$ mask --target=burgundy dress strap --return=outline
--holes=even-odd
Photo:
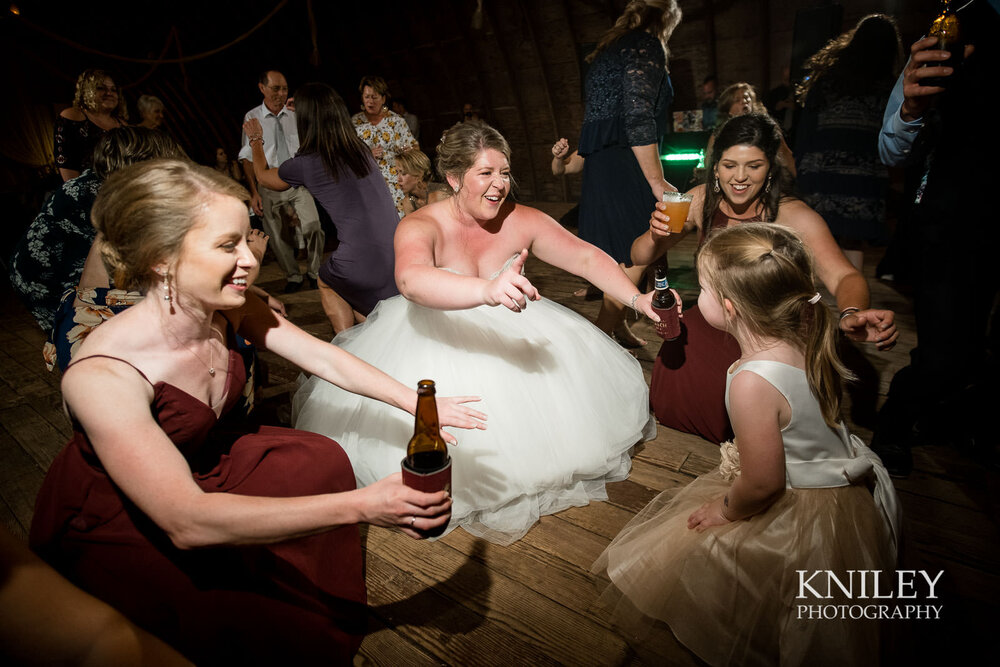
[[[94,354],[74,360],[66,366],[66,371],[79,363],[88,359],[97,358],[104,358],[119,361],[131,367],[148,383],[152,386],[155,386],[142,371],[129,362],[123,359],[109,355],[99,354]]]

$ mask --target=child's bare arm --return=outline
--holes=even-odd
[[[689,517],[688,527],[699,531],[709,527],[747,518],[767,509],[785,492],[785,463],[781,429],[790,419],[790,409],[785,399],[776,388],[759,375],[745,371],[734,378],[730,387],[730,415],[740,456],[740,473],[725,496],[705,504]]]

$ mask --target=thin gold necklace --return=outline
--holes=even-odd
[[[173,337],[175,341],[196,358],[201,363],[206,367],[210,376],[214,377],[216,373],[216,369],[214,367],[214,350],[211,344],[211,339],[209,339],[210,349],[210,361],[206,364],[202,358],[191,348],[182,342],[172,331],[168,326],[164,325],[164,329]],[[210,327],[211,331],[215,333],[219,333],[214,327]]]

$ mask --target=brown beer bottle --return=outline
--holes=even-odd
[[[676,307],[677,301],[673,293],[669,288],[666,269],[662,266],[657,266],[654,275],[655,294],[651,304],[654,311],[660,318],[660,322],[655,324],[655,328],[659,336],[666,341],[671,341],[677,339],[681,333],[680,323]]]
[[[402,480],[405,485],[422,492],[432,493],[444,490],[451,494],[451,459],[447,451],[445,442],[441,436],[435,398],[435,383],[430,380],[422,380],[418,383],[414,433],[408,444],[406,456],[402,462]],[[434,529],[418,531],[427,537],[438,537],[447,529],[448,522]]]
[[[945,77],[935,77],[922,80],[921,85],[947,87],[951,82],[964,58],[964,49],[965,45],[961,32],[960,20],[953,6],[952,0],[940,0],[940,11],[932,23],[928,31],[928,36],[938,37],[938,44],[933,48],[950,51],[951,56],[945,61],[933,64],[937,66],[945,66],[953,68],[953,74]]]
[[[435,397],[435,383],[431,380],[422,380],[418,383],[417,394],[418,394],[414,433],[407,446],[406,466],[415,472],[426,474],[435,472],[445,467],[450,461],[446,444],[441,435]]]

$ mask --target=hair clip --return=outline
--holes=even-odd
[[[815,304],[819,302],[821,298],[820,292],[816,292],[815,295],[808,300],[810,304]]]

